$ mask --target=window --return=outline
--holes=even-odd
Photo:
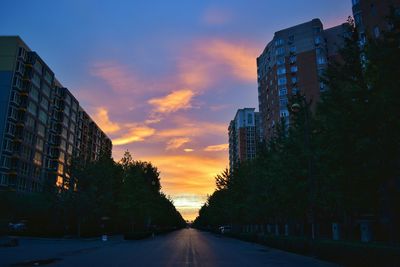
[[[14,135],[15,133],[15,124],[10,122],[9,121],[6,125],[6,127],[5,131],[7,134]]]
[[[58,169],[57,170],[58,174],[62,175],[64,172],[64,165],[62,164],[58,164]]]
[[[275,46],[280,46],[284,44],[284,40],[280,38],[279,38],[275,40]]]
[[[36,149],[42,152],[44,147],[44,140],[40,138],[37,138],[36,143]]]
[[[68,117],[66,116],[64,116],[63,121],[63,125],[66,127],[68,127],[69,123]]]
[[[71,99],[70,95],[67,94],[65,97],[65,102],[69,105],[71,105]]]
[[[292,93],[293,95],[297,95],[299,93],[299,89],[297,88],[292,88]]]
[[[248,124],[253,124],[253,118],[252,114],[248,114],[247,119]]]
[[[68,145],[67,153],[70,155],[72,155],[73,150],[73,146],[72,145]]]
[[[296,63],[297,59],[297,56],[296,55],[292,55],[292,57],[291,55],[289,59],[291,64],[292,64]]]
[[[321,37],[320,36],[316,36],[315,39],[315,45],[317,45],[321,44]]]
[[[24,65],[21,61],[17,61],[16,70],[16,72],[21,74],[22,76],[24,73],[24,71],[25,69]]]
[[[3,156],[1,159],[0,165],[2,166],[0,167],[6,168],[10,168],[11,164],[10,158],[7,156]]]
[[[8,183],[8,179],[6,178],[8,178],[6,174],[0,174],[0,184],[3,185],[7,185]]]
[[[21,101],[20,98],[19,94],[17,92],[13,90],[11,93],[11,97],[10,98],[11,102],[15,103],[15,104],[19,105]]]
[[[23,47],[19,47],[18,52],[18,57],[22,57],[20,58],[24,59],[26,58],[26,51]]]
[[[286,96],[287,94],[287,89],[285,88],[283,88],[279,90],[279,96]]]
[[[379,38],[380,34],[380,30],[378,26],[375,26],[373,29],[374,36],[375,38]]]
[[[61,136],[62,134],[62,138],[63,136],[66,140],[67,136],[67,129],[63,128],[62,131]]]
[[[33,129],[34,129],[35,125],[35,121],[32,117],[28,115],[26,119],[26,127]]]
[[[286,74],[286,68],[285,67],[281,67],[277,69],[277,75],[281,75]]]
[[[320,65],[326,64],[326,61],[325,57],[321,56],[319,56],[317,60],[317,63]]]
[[[38,123],[37,128],[37,134],[40,136],[44,137],[45,135],[45,126],[40,123]]]
[[[321,27],[317,26],[313,28],[313,30],[314,34],[317,34],[321,32]]]
[[[295,35],[292,35],[288,37],[289,42],[292,43],[293,43],[295,39],[294,36]]]
[[[278,47],[276,50],[276,55],[283,55],[285,52],[285,48],[283,47]]]
[[[298,82],[297,77],[292,77],[291,80],[292,84],[296,84]]]
[[[364,32],[360,32],[359,37],[360,41],[359,41],[361,46],[365,45],[366,43],[366,36]]]
[[[286,85],[287,81],[286,77],[282,77],[278,79],[278,85]]]
[[[61,151],[59,153],[59,161],[63,163],[65,162],[65,153]]]
[[[47,97],[51,97],[50,96],[51,91],[48,85],[44,84],[43,83],[42,90],[43,94],[47,96]]]
[[[356,14],[354,16],[354,20],[357,27],[362,26],[362,20],[361,13]]]
[[[71,132],[71,133],[75,133],[75,126],[76,128],[75,124],[71,123],[70,128],[69,128]]]
[[[52,84],[53,79],[51,74],[47,71],[46,70],[45,75],[44,77],[46,81],[50,84]]]
[[[47,111],[48,111],[49,105],[49,101],[45,98],[42,97],[41,101],[40,102],[41,107],[42,107]]]
[[[70,113],[70,109],[69,106],[66,105],[64,108],[64,112],[68,117]]]
[[[17,108],[15,108],[11,106],[9,109],[8,116],[13,119],[16,120],[17,120],[18,113],[16,109]]]
[[[8,139],[5,138],[3,144],[3,148],[6,152],[7,151],[11,152],[13,149],[13,145],[11,144],[13,144],[12,140]]]
[[[40,76],[38,74],[34,73],[33,72],[32,82],[38,87],[40,87]]]
[[[15,75],[13,82],[13,86],[19,89],[23,88],[22,87],[22,79],[20,77],[16,76]]]
[[[29,165],[27,163],[23,162],[21,162],[20,169],[20,171],[21,175],[26,176],[30,175],[29,174]]]
[[[30,97],[37,102],[39,101],[39,94],[38,90],[34,87],[32,87],[29,94]]]
[[[289,116],[289,114],[288,110],[281,110],[280,113],[280,117],[285,118]]]
[[[47,123],[47,115],[44,111],[40,109],[39,112],[39,116],[38,116],[40,121],[45,124]]]
[[[34,69],[41,75],[42,75],[42,71],[44,71],[42,69],[43,67],[41,63],[37,60],[36,61],[34,65]]]
[[[63,177],[59,175],[60,176],[57,176],[56,186],[61,187],[63,186]]]
[[[72,112],[71,111],[71,116],[70,117],[73,122],[76,122],[76,113]]]
[[[291,66],[291,73],[296,73],[298,71],[298,67],[296,66]]]
[[[32,144],[34,139],[34,135],[31,133],[27,131],[25,131],[23,137],[24,141],[29,144]]]
[[[296,46],[293,45],[292,47],[291,45],[289,49],[291,53],[295,53],[297,49]]]
[[[68,140],[72,145],[74,142],[74,135],[72,134],[70,134]]]
[[[322,82],[320,82],[320,90],[323,91],[325,90],[325,84]]]
[[[277,65],[281,65],[285,64],[285,57],[281,57],[277,58]]]
[[[288,99],[286,98],[282,98],[284,99],[280,99],[280,107],[283,108],[283,107],[286,108],[288,104]]]
[[[61,149],[66,150],[66,142],[63,138],[60,143],[60,147]]]
[[[73,101],[72,104],[72,110],[76,112],[77,112],[78,105],[77,102]]]
[[[39,152],[35,152],[35,154],[33,160],[34,164],[38,165],[42,165],[42,154]]]

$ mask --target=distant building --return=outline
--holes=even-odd
[[[94,160],[99,156],[101,151],[111,154],[112,142],[88,116],[91,135],[82,143],[83,134],[80,130],[83,123],[81,116],[83,111],[78,102],[68,89],[63,87],[55,78],[54,74],[44,61],[19,38],[20,37],[0,37],[0,174],[0,188],[11,188],[18,191],[28,192],[41,191],[44,185],[49,183],[65,189],[72,188],[68,167],[73,156],[79,156],[84,142],[88,149],[84,152],[86,160]]]
[[[392,6],[395,10],[396,14],[400,15],[400,0],[352,0],[352,9],[355,23],[359,31],[360,39],[362,42],[366,42],[367,37],[379,38],[382,32],[389,30],[391,26],[389,24],[387,18],[390,13],[390,9]]]
[[[245,108],[243,109],[239,109],[236,114],[234,119],[230,122],[229,129],[229,157],[230,171],[232,172],[238,163],[256,158],[257,146],[260,140],[259,113],[255,112],[255,108]]]
[[[269,141],[274,135],[277,124],[284,120],[286,124],[289,124],[289,113],[288,106],[291,95],[299,93],[305,94],[308,99],[312,99],[312,108],[314,108],[320,97],[320,93],[327,89],[320,77],[323,72],[327,67],[329,60],[337,57],[339,47],[343,45],[345,35],[348,31],[348,25],[344,24],[325,30],[319,18],[293,27],[276,32],[272,41],[268,43],[262,54],[257,59],[258,87],[258,93],[260,120],[264,140]]]

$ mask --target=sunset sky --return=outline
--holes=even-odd
[[[237,109],[245,107],[258,107],[256,71],[256,58],[272,38],[274,32],[319,17],[326,28],[345,22],[351,11],[351,0],[230,0],[216,1],[209,0],[127,1],[68,0],[63,1],[35,0],[2,0],[0,7],[0,35],[20,35],[30,48],[38,53],[54,72],[62,84],[70,89],[96,122],[113,139],[113,158],[118,161],[126,150],[130,151],[135,160],[150,161],[157,166],[161,174],[162,190],[173,199],[175,204],[185,218],[192,219],[197,215],[197,211],[214,189],[214,176],[228,166],[227,128]]]

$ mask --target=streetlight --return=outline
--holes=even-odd
[[[314,212],[315,198],[315,188],[314,165],[313,154],[312,152],[310,138],[311,140],[310,125],[310,109],[312,101],[307,101],[305,95],[296,94],[296,100],[300,100],[301,104],[297,102],[293,103],[291,107],[292,112],[296,114],[300,112],[304,108],[304,142],[306,150],[307,160],[308,177],[309,191],[309,220],[311,224],[311,236],[312,240],[315,240],[315,216]]]

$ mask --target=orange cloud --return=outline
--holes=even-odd
[[[203,150],[209,152],[223,151],[227,151],[229,148],[229,144],[219,144],[221,145],[216,145],[208,146]]]
[[[127,66],[125,66],[119,63],[111,61],[106,61],[102,62],[98,62],[92,65],[91,74],[102,79],[115,91],[121,93],[123,92],[132,93],[132,88],[138,87],[138,80],[132,72],[128,70]]]
[[[121,128],[119,124],[115,122],[110,121],[108,113],[108,110],[105,108],[102,107],[98,108],[96,113],[93,117],[93,118],[102,130],[106,133],[113,133],[119,131]]]
[[[212,81],[212,77],[209,73],[212,67],[207,60],[204,60],[204,58],[198,58],[184,57],[182,61],[179,64],[180,71],[179,75],[180,81],[183,85],[198,90],[203,89],[210,85]]]
[[[200,122],[202,121],[196,122],[190,122],[185,118],[181,118],[176,121],[179,127],[171,128],[166,128],[158,131],[156,135],[163,138],[188,136],[192,137],[212,134],[223,135],[227,135],[227,125],[222,123]]]
[[[215,40],[213,41],[208,41],[201,44],[199,48],[202,52],[215,60],[230,67],[231,71],[238,79],[248,81],[254,82],[256,79],[256,58],[259,52],[257,49],[248,45],[245,46],[236,44],[222,40]]]
[[[148,103],[154,106],[155,107],[155,111],[161,113],[168,113],[175,112],[182,109],[187,109],[191,107],[191,101],[194,95],[194,94],[191,90],[185,89],[183,90],[175,91],[169,94],[164,97],[158,98],[154,98],[149,100]]]
[[[126,134],[121,137],[112,140],[113,144],[114,145],[118,146],[119,145],[123,145],[134,142],[144,141],[145,139],[146,138],[151,136],[155,134],[155,129],[145,126],[135,126],[130,129],[127,134]]]
[[[183,152],[193,152],[194,150],[195,149],[187,148],[183,150],[185,151]]]
[[[188,138],[175,138],[167,142],[167,144],[166,150],[171,150],[176,149],[182,146],[190,141],[190,139]]]
[[[216,158],[215,157],[199,156],[192,154],[187,154],[183,155],[167,155],[148,157],[148,160],[155,164],[161,172],[163,190],[169,193],[173,199],[175,195],[187,194],[204,195],[212,193],[215,187],[214,177],[222,171],[226,167],[228,162],[226,155],[222,155]]]

